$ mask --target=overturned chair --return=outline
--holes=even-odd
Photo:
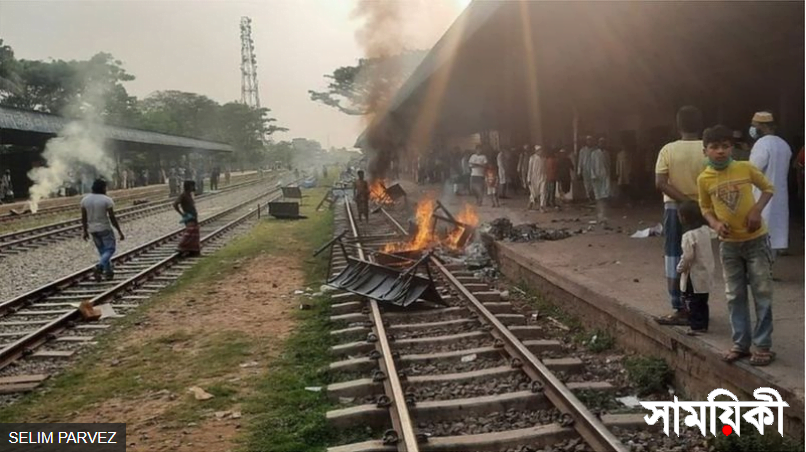
[[[403,205],[407,204],[407,194],[399,183],[394,184],[386,188],[381,182],[381,186],[383,189],[383,195],[376,201],[377,207],[372,210],[372,213],[378,213],[384,205],[396,205],[401,200],[403,200]]]
[[[348,255],[346,249],[348,245],[342,241],[343,233],[326,244],[313,254],[317,255],[338,243],[348,265],[340,272],[327,280],[327,284],[333,287],[382,302],[407,308],[418,300],[423,300],[442,305],[446,305],[436,288],[427,263],[432,257],[431,253],[426,253],[415,262],[403,256],[398,260],[411,262],[408,266],[391,267],[353,257]],[[419,276],[415,273],[420,266],[424,268],[428,277]]]

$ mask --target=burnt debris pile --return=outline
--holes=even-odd
[[[525,242],[542,241],[551,241],[564,239],[574,235],[574,232],[566,228],[543,228],[535,224],[528,224],[513,225],[511,221],[507,218],[502,217],[494,220],[490,223],[489,234],[499,241]]]

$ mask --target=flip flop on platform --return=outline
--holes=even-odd
[[[746,357],[751,356],[750,352],[733,349],[722,357],[723,362],[732,363]]]
[[[773,362],[777,353],[766,350],[760,350],[753,353],[750,359],[750,364],[754,366],[760,366],[758,367],[766,366]]]

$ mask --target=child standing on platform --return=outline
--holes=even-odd
[[[705,131],[702,139],[709,166],[698,176],[699,202],[703,214],[720,238],[720,251],[734,345],[723,357],[724,361],[731,363],[750,355],[750,365],[765,366],[770,364],[776,355],[771,351],[773,325],[772,308],[773,294],[772,273],[773,255],[766,227],[763,222],[761,213],[773,195],[774,187],[754,165],[748,162],[737,162],[732,160],[732,131],[724,126],[716,126]],[[752,293],[755,308],[756,326],[752,328],[748,292],[748,285]],[[757,201],[754,197],[752,187],[758,188],[762,193]],[[751,344],[756,348],[751,356],[750,350]]]
[[[683,301],[689,312],[690,335],[708,332],[709,312],[708,302],[711,285],[714,280],[715,263],[711,241],[715,236],[701,212],[697,202],[689,200],[681,204],[678,210],[678,216],[684,231],[682,238],[682,255],[676,271],[681,274],[680,281],[680,288]]]
[[[485,177],[486,185],[486,190],[487,194],[490,198],[493,207],[499,207],[499,200],[497,192],[497,187],[499,182],[498,177],[498,173],[496,169],[493,165],[488,165],[486,169]]]

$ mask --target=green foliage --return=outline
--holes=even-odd
[[[674,374],[665,361],[659,358],[637,356],[625,359],[624,364],[629,380],[635,387],[640,396],[656,393],[665,392],[672,381]]]
[[[784,452],[804,452],[804,440],[798,441],[788,437],[782,437],[773,429],[768,426],[764,429],[765,434],[761,435],[755,427],[743,420],[741,420],[740,428],[741,436],[733,434],[725,436],[720,433],[722,424],[717,420],[717,436],[709,440],[715,452],[765,452],[769,451]]]
[[[320,92],[309,90],[310,100],[335,108],[344,113],[351,115],[364,115],[376,112],[383,106],[387,104],[392,96],[420,63],[428,52],[424,50],[410,50],[397,55],[360,59],[357,66],[347,66],[338,68],[331,74],[326,74],[325,78],[330,80],[326,91]]]
[[[51,60],[47,61],[29,60],[17,60],[12,49],[0,40],[0,104],[72,117],[84,117],[91,107],[105,123],[227,143],[235,147],[235,162],[241,167],[255,167],[268,161],[265,143],[273,133],[288,130],[272,123],[277,121],[269,116],[270,110],[266,108],[256,109],[233,101],[222,105],[203,95],[171,90],[157,92],[140,101],[127,93],[124,83],[135,79],[123,67],[123,63],[107,53],[99,53],[87,60]]]
[[[599,353],[613,349],[615,345],[615,338],[606,331],[597,329],[592,332],[587,332],[581,331],[574,336],[575,341],[584,344],[588,350],[594,353]]]

